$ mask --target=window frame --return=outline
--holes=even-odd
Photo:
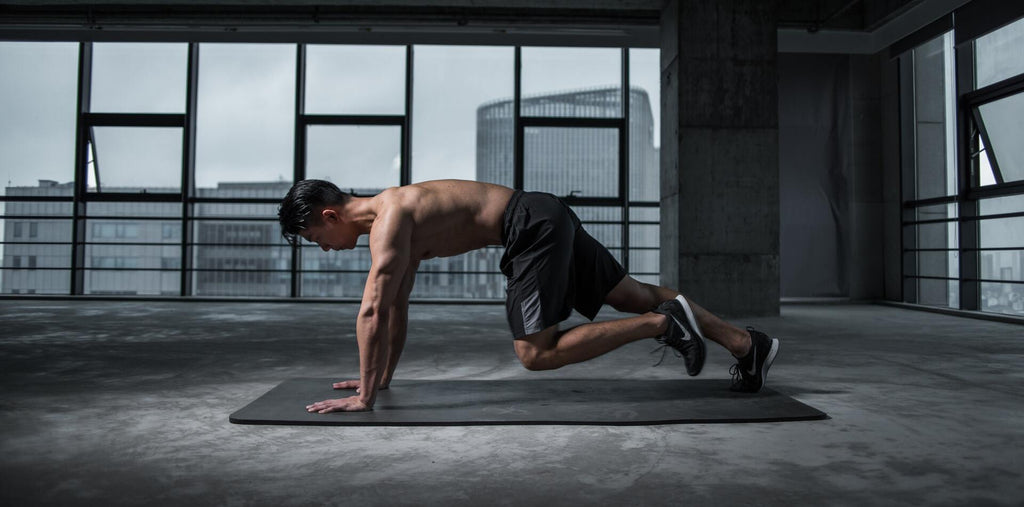
[[[280,197],[203,197],[195,187],[196,129],[200,46],[206,42],[187,40],[186,101],[184,113],[107,113],[90,111],[93,40],[78,40],[77,98],[74,149],[74,178],[69,196],[0,196],[2,202],[60,202],[69,204],[69,215],[9,217],[3,219],[62,220],[70,222],[70,253],[68,267],[38,266],[37,270],[59,270],[67,273],[70,281],[66,294],[77,296],[90,294],[89,273],[101,271],[150,271],[176,273],[181,282],[172,295],[158,289],[159,297],[197,297],[197,276],[206,271],[223,271],[196,267],[198,247],[209,246],[197,240],[199,222],[271,222],[270,216],[208,216],[198,208],[205,204],[278,205]],[[102,127],[143,128],[176,128],[182,130],[180,187],[177,192],[104,192],[101,172],[98,188],[89,189],[89,171],[95,171],[93,130]],[[565,197],[568,204],[578,206],[612,206],[621,210],[620,219],[612,222],[621,226],[622,242],[619,248],[624,267],[629,270],[630,225],[659,225],[658,220],[630,221],[630,207],[658,208],[659,201],[630,201],[630,77],[629,50],[649,46],[616,44],[592,46],[617,48],[621,54],[621,113],[615,118],[560,118],[521,116],[521,48],[551,44],[507,44],[515,53],[514,138],[514,188],[523,189],[523,134],[526,128],[555,126],[572,128],[603,127],[615,128],[619,137],[617,195],[612,197]],[[294,128],[295,136],[292,169],[293,182],[306,178],[308,128],[319,125],[396,126],[401,129],[400,185],[410,185],[412,178],[412,144],[414,57],[415,43],[389,44],[405,46],[405,109],[403,115],[359,115],[309,114],[305,113],[306,47],[313,42],[294,42],[296,57]],[[310,299],[302,291],[303,277],[339,272],[365,274],[364,270],[308,270],[303,268],[303,245],[270,244],[244,245],[290,249],[290,265],[278,266],[285,254],[275,258],[265,270],[244,264],[237,271],[257,273],[286,273],[290,280],[287,299]],[[113,244],[134,248],[176,247],[181,255],[161,256],[157,266],[108,261],[88,262],[87,250],[95,246],[108,248]],[[154,238],[94,238],[88,221],[129,220],[164,221],[164,227],[155,229]],[[110,203],[176,205],[172,216],[122,216],[112,212],[92,213]],[[501,275],[496,266],[483,266],[475,256],[465,262],[465,269],[424,272],[435,277],[451,274],[489,277]],[[179,223],[181,231],[168,237],[167,228]],[[144,41],[118,40],[124,43],[153,42],[183,42],[148,39]],[[658,247],[640,246],[636,249],[654,249]],[[590,221],[593,225],[611,222]],[[36,245],[36,241],[17,241]]]
[[[1024,195],[1024,181],[1004,182],[999,169],[997,157],[991,157],[989,151],[992,146],[979,111],[980,106],[1024,92],[1024,72],[976,90],[975,53],[975,39],[1016,20],[1001,19],[998,23],[989,18],[986,31],[978,28],[978,19],[971,19],[968,30],[959,29],[962,17],[949,16],[894,45],[902,51],[898,56],[900,81],[901,195],[901,250],[902,300],[909,303],[920,303],[915,281],[938,280],[958,284],[956,309],[972,311],[984,311],[982,285],[991,283],[1024,285],[1022,281],[986,279],[981,274],[981,254],[988,251],[1024,250],[1024,245],[985,249],[981,243],[981,225],[984,220],[1024,217],[1024,211],[990,214],[981,214],[980,205],[985,199]],[[915,114],[914,107],[913,68],[907,64],[917,46],[949,30],[954,34],[954,83],[953,98],[955,135],[957,191],[945,196],[920,199],[907,197],[916,194],[916,139],[910,125]],[[919,248],[914,233],[918,226],[932,223],[955,223],[957,227],[956,247],[948,248]],[[941,277],[920,275],[915,255],[921,252],[954,252],[958,257],[958,276]],[[916,215],[919,209],[945,204],[956,209],[956,215],[938,219],[921,219]],[[980,156],[988,157],[996,180],[996,184],[980,186]],[[985,152],[980,151],[981,142],[987,147]],[[968,9],[968,14],[981,15]]]

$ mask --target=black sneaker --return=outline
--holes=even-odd
[[[737,392],[757,393],[763,386],[769,370],[778,353],[780,343],[778,339],[770,338],[765,334],[748,326],[747,330],[751,337],[751,351],[743,358],[739,358],[737,363],[729,368],[734,380],[729,390]]]
[[[655,339],[661,344],[674,348],[677,354],[683,357],[687,371],[690,376],[697,376],[701,371],[705,361],[706,353],[704,340],[689,305],[681,294],[674,299],[661,303],[653,312],[665,315],[670,318],[668,333]]]

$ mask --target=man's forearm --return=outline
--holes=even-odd
[[[388,311],[379,311],[375,313],[359,315],[357,322],[357,341],[359,350],[360,366],[360,400],[369,407],[373,406],[379,385],[387,370],[388,356]]]
[[[388,337],[389,335],[389,345],[387,365],[381,386],[385,387],[389,385],[391,381],[405,345],[408,319],[407,315],[408,305],[396,305],[392,310],[389,316]]]

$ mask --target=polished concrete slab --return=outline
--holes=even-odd
[[[780,358],[772,370],[769,387],[829,413],[829,420],[785,423],[630,426],[310,427],[234,425],[227,416],[284,380],[295,377],[351,378],[357,371],[353,305],[317,303],[225,303],[2,300],[0,314],[0,505],[19,505],[801,505],[1020,505],[1024,498],[1024,333],[1020,326],[869,305],[785,305],[781,316],[737,322],[758,327],[783,340]],[[575,379],[692,381],[672,356],[655,368],[654,341],[635,343],[592,361],[548,373],[523,370],[513,353],[502,306],[413,305],[408,344],[396,377],[409,381]],[[723,349],[712,346],[702,379],[728,381],[729,356]]]

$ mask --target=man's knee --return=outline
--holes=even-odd
[[[531,344],[522,340],[516,340],[514,344],[516,354],[523,366],[527,369],[533,371],[538,371],[546,369],[543,351]]]
[[[554,369],[560,367],[554,359],[554,345],[557,341],[558,333],[557,329],[550,328],[541,332],[514,340],[514,347],[517,356],[525,368],[532,371],[537,371]]]

